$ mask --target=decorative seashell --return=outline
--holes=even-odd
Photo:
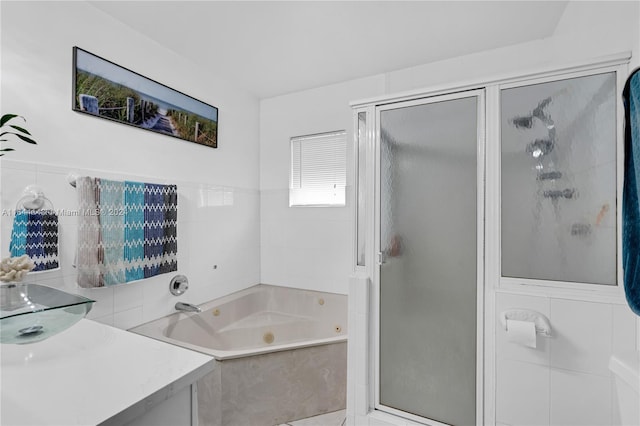
[[[34,269],[35,265],[28,255],[21,255],[23,256],[5,258],[0,261],[0,281],[21,281],[26,276],[28,272]]]

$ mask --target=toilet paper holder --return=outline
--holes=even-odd
[[[551,327],[548,318],[541,313],[532,310],[524,309],[510,309],[503,311],[500,315],[500,320],[503,328],[507,331],[507,320],[513,320],[534,322],[536,331],[536,334],[548,337],[551,337]]]

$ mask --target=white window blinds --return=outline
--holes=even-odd
[[[291,165],[289,206],[344,206],[346,197],[345,193],[346,179],[346,131],[335,132],[291,138]]]

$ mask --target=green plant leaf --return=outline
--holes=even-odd
[[[32,139],[27,137],[20,134],[14,134],[18,137],[24,141],[31,144],[37,144],[37,142]]]
[[[9,126],[19,131],[28,135],[31,135],[30,132],[23,128],[15,125],[11,125]]]
[[[16,136],[26,142],[32,144],[37,144],[37,142],[32,139],[15,132],[12,132],[6,131],[1,133],[0,132],[0,137],[7,134],[11,134]],[[2,139],[5,140],[7,139]]]
[[[8,121],[19,116],[15,114],[4,114],[0,119],[0,127],[4,126]]]
[[[0,149],[0,151],[15,151],[15,149],[11,148],[3,148],[5,149]]]

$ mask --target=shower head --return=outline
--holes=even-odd
[[[548,97],[541,101],[538,105],[533,111],[532,115],[537,117],[539,118],[545,115],[543,111],[545,107],[552,101],[551,97]]]
[[[552,151],[554,147],[554,142],[550,139],[536,139],[535,141],[528,144],[526,148],[526,152],[533,156],[534,158],[538,158],[542,156],[546,155]]]
[[[554,123],[552,119],[544,112],[544,108],[546,108],[552,100],[550,97],[541,101],[536,108],[532,111],[532,116],[539,119],[546,125],[548,129],[552,129],[554,127]]]
[[[546,125],[548,129],[552,129],[554,127],[554,123],[549,116],[545,114],[544,109],[552,100],[550,97],[541,101],[533,111],[530,115],[524,116],[514,117],[511,121],[515,127],[520,129],[524,128],[529,129],[533,127],[533,119],[537,118]]]

